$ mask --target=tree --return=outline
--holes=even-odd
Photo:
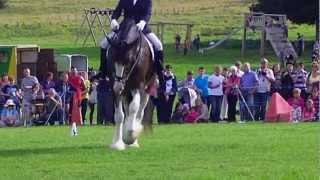
[[[316,23],[318,30],[318,22],[317,24],[318,16],[318,0],[265,0],[258,0],[258,4],[255,4],[251,7],[253,11],[263,11],[264,13],[281,14],[286,14],[289,19],[294,22],[299,24],[304,23],[312,24]]]
[[[0,0],[0,9],[2,9],[6,7],[8,0]]]

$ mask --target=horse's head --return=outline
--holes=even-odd
[[[120,49],[124,49],[128,48],[128,46],[132,45],[138,39],[139,35],[139,31],[134,19],[130,18],[127,18],[123,20],[117,33],[117,36],[112,40],[111,41],[111,45],[115,47]]]

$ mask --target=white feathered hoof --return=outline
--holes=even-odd
[[[113,144],[112,145],[111,143],[110,148],[114,150],[118,150],[121,151],[126,149],[126,145],[122,142],[118,142]]]
[[[125,144],[130,145],[134,143],[137,139],[139,134],[137,133],[135,132],[137,131],[128,130],[130,131],[126,131],[124,135],[123,140]]]

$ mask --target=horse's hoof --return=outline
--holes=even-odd
[[[121,151],[126,149],[126,145],[122,142],[121,143],[117,143],[113,144],[110,145],[110,148],[114,150],[118,150]]]
[[[139,148],[140,146],[137,140],[132,144],[128,145],[126,145],[126,147],[131,148]]]

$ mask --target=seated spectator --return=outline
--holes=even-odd
[[[9,84],[5,85],[2,89],[3,92],[5,97],[6,97],[6,100],[11,99],[13,100],[16,105],[16,107],[19,113],[20,105],[20,101],[22,98],[21,93],[18,87],[15,83],[13,78],[9,77],[8,80],[9,78]]]
[[[188,113],[185,118],[185,123],[197,123],[199,115],[199,113],[197,112],[195,107],[192,107]]]
[[[199,115],[197,118],[197,122],[208,122],[210,118],[209,110],[207,104],[202,102],[200,99],[197,99],[196,104],[196,108],[195,106],[197,113],[198,111]]]
[[[63,125],[63,117],[62,102],[61,98],[53,88],[50,88],[48,91],[48,95],[46,99],[46,103],[45,106],[46,112],[45,116],[48,121],[51,124],[49,125],[54,125],[55,121],[59,121],[59,125]]]
[[[14,127],[21,126],[23,124],[20,120],[19,118],[19,114],[15,107],[13,100],[9,99],[8,99],[4,106],[4,108],[1,113],[1,116],[0,127]]]
[[[180,103],[177,103],[175,110],[171,119],[172,121],[170,122],[175,123],[184,123],[185,118],[189,111],[189,105],[187,104],[183,104],[179,102]]]
[[[46,76],[46,78],[41,84],[42,88],[43,86],[43,90],[45,94],[46,95],[47,95],[50,88],[55,88],[55,86],[56,86],[54,81],[53,80],[53,74],[52,72],[48,72]]]
[[[308,99],[304,108],[303,113],[303,121],[306,122],[310,122],[314,121],[315,117],[315,111],[314,104],[312,100],[313,99]]]
[[[301,90],[297,88],[296,87],[293,91],[293,97],[288,99],[288,103],[291,107],[292,105],[293,111],[293,120],[297,122],[297,121],[301,121],[302,119],[302,112],[304,108],[304,100],[301,96]]]
[[[41,100],[45,99],[45,96],[42,88],[40,84],[36,83],[38,84],[35,84],[32,88],[32,100]]]

